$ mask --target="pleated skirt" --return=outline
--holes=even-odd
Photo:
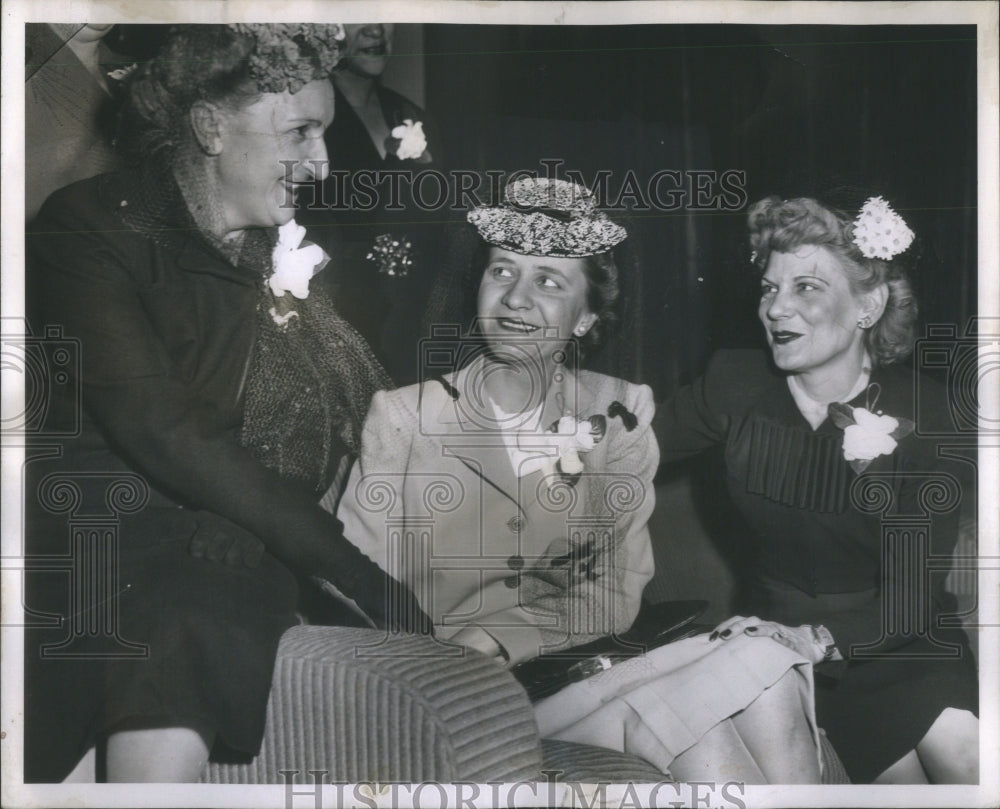
[[[715,726],[751,705],[761,694],[790,671],[795,672],[798,688],[798,706],[812,729],[819,759],[819,738],[815,718],[812,666],[805,658],[769,638],[740,635],[725,641],[709,641],[706,634],[672,643],[616,665],[581,682],[575,683],[536,704],[536,717],[542,737],[595,745],[639,756],[668,774],[672,760],[693,746]]]

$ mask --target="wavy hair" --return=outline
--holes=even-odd
[[[854,217],[811,198],[795,198],[784,201],[773,195],[754,204],[748,210],[748,223],[753,262],[759,271],[764,272],[771,252],[792,252],[805,245],[825,247],[837,260],[855,294],[865,294],[885,283],[888,290],[888,298],[883,314],[865,333],[865,346],[873,362],[882,365],[900,361],[911,355],[917,331],[918,305],[908,275],[899,262],[864,257],[854,242]]]

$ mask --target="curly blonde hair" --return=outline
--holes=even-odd
[[[772,252],[792,252],[805,245],[825,247],[837,260],[855,294],[870,292],[883,284],[888,288],[888,299],[881,317],[865,333],[866,348],[874,363],[883,365],[901,361],[911,354],[917,331],[918,305],[910,280],[899,262],[865,257],[854,242],[854,217],[812,198],[797,198],[785,200],[772,196],[753,204],[748,211],[748,224],[753,264],[763,273]]]

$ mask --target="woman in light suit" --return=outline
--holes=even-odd
[[[379,564],[408,584],[434,623],[443,654],[475,650],[508,666],[628,630],[637,614],[643,589],[654,572],[647,522],[655,503],[652,481],[660,457],[650,427],[654,409],[650,388],[578,369],[579,355],[596,349],[614,317],[619,275],[611,250],[628,235],[599,209],[587,190],[565,181],[528,179],[509,184],[504,205],[477,208],[468,215],[483,241],[476,320],[468,338],[426,345],[424,383],[376,395],[365,426],[362,451],[338,511],[347,537]],[[738,647],[713,643],[702,636],[672,644],[569,687],[535,705],[542,736],[601,745],[640,755],[676,777],[772,782],[819,781],[809,661],[770,639],[745,638]],[[436,377],[433,370],[458,369]]]

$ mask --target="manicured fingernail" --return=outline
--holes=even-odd
[[[718,631],[711,633],[710,637],[709,638],[710,641],[713,641],[717,639],[719,635]]]
[[[732,633],[732,629],[725,629],[721,634],[721,638],[726,638],[730,637]]]
[[[746,628],[745,632],[748,633],[755,633],[759,630],[757,626],[751,626],[747,628]]]

